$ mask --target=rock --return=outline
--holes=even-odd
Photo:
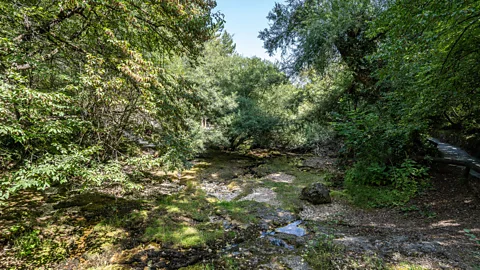
[[[334,238],[333,243],[338,244],[345,246],[348,250],[360,253],[365,253],[366,251],[370,251],[370,252],[374,250],[374,248],[367,237],[345,237],[343,238],[339,239],[335,239]]]
[[[268,180],[279,183],[291,183],[295,180],[295,176],[291,175],[281,172],[277,173],[273,173],[266,176],[265,178]]]
[[[312,268],[306,263],[302,257],[298,256],[289,256],[281,258],[281,261],[288,266],[289,269],[296,270],[311,270]]]
[[[435,242],[431,242],[421,241],[422,242],[414,243],[405,243],[402,247],[407,255],[428,254],[436,253],[437,252],[441,249],[441,245]]]
[[[331,198],[329,192],[330,192],[328,188],[326,187],[321,183],[314,183],[304,188],[301,193],[301,199],[309,202],[316,205],[318,204],[322,204],[331,203]]]
[[[265,238],[272,244],[276,246],[278,246],[286,248],[290,250],[293,250],[294,248],[294,246],[290,245],[285,241],[281,239],[269,236],[269,237]]]
[[[240,199],[239,201],[250,200],[250,201],[254,201],[262,203],[266,203],[273,206],[279,206],[280,202],[276,199],[276,193],[272,190],[268,188],[258,188],[253,190],[253,193],[250,194],[245,197]]]

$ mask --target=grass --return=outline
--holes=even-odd
[[[225,201],[221,201],[216,204],[219,213],[228,215],[232,219],[238,221],[242,223],[254,223],[259,219],[255,215],[251,210],[259,206],[259,203],[250,201],[231,201],[229,202]]]
[[[207,262],[209,263],[204,262],[194,265],[182,268],[179,269],[181,270],[213,270],[217,269],[228,270],[235,270],[240,269],[237,259],[231,257],[225,256],[223,256],[218,260],[214,262]]]
[[[382,260],[373,255],[364,255],[360,258],[353,258],[346,252],[344,247],[336,244],[332,241],[334,237],[331,235],[322,235],[324,234],[318,236],[313,240],[306,244],[302,254],[303,259],[307,262],[312,269],[326,270],[333,269],[387,269]]]
[[[284,183],[265,180],[260,184],[265,187],[270,188],[277,193],[277,199],[282,203],[282,207],[287,210],[297,212],[302,203],[299,197],[302,189],[308,185],[316,182],[320,182],[324,184],[328,184],[321,173],[314,171],[301,170],[296,167],[296,160],[285,156],[275,158],[271,159],[268,163],[261,165],[258,170],[259,175],[263,175],[265,176],[272,173],[283,172],[290,175],[293,175],[295,178],[292,183]]]
[[[335,269],[336,267],[334,260],[342,256],[344,252],[343,253],[343,248],[333,243],[331,238],[327,236],[322,236],[322,237],[309,241],[309,243],[305,245],[305,248],[302,254],[302,258],[308,263],[311,268],[320,270],[327,269]]]
[[[214,214],[214,206],[201,194],[193,194],[189,195],[183,194],[179,195],[166,196],[155,203],[157,204],[150,213],[149,222],[142,239],[145,242],[155,241],[163,244],[186,248],[188,247],[203,246],[223,236],[223,230],[216,225],[209,223],[209,216]]]
[[[347,201],[351,201],[351,196],[344,190],[331,190],[330,192],[330,196],[335,199]]]
[[[170,221],[167,219],[158,219],[150,225],[146,230],[143,239],[145,242],[156,241],[171,245],[178,248],[183,248],[203,246],[223,236],[223,231],[221,228],[202,225],[179,224],[176,222]]]
[[[144,242],[154,241],[180,248],[184,248],[204,246],[217,240],[223,240],[225,236],[222,224],[210,222],[210,218],[219,214],[223,216],[227,216],[231,219],[243,223],[255,222],[256,218],[248,209],[255,203],[246,201],[240,202],[226,202],[206,197],[202,191],[197,190],[195,193],[189,195],[183,194],[168,196],[157,201],[156,205],[151,214],[149,223],[142,238]]]
[[[333,237],[332,235],[320,235],[306,244],[304,249],[301,254],[303,258],[309,265],[313,269],[325,270],[330,269],[374,269],[397,270],[422,270],[427,269],[422,266],[406,262],[402,262],[397,264],[388,264],[374,254],[370,255],[363,255],[359,257],[350,257],[343,247],[336,244],[332,241]]]
[[[198,264],[191,266],[181,268],[178,270],[212,270],[217,269],[214,264],[209,264],[201,263],[203,264]]]

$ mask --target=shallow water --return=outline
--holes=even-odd
[[[306,230],[300,227],[298,227],[302,222],[303,221],[299,220],[280,228],[278,228],[274,231],[281,233],[289,234],[294,235],[300,237],[306,235]]]

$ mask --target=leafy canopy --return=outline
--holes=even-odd
[[[186,121],[198,108],[198,98],[190,85],[180,76],[168,70],[168,63],[177,55],[193,60],[202,52],[205,42],[212,38],[221,20],[218,14],[211,14],[216,2],[208,0],[168,1],[113,0],[69,1],[55,1],[1,0],[0,8],[0,164],[8,170],[3,181],[5,196],[19,188],[34,187],[44,188],[55,182],[61,183],[71,180],[101,182],[106,179],[120,181],[127,179],[123,166],[138,153],[137,143],[147,141],[154,145],[156,152],[149,155],[159,157],[154,163],[171,168],[179,167],[189,154],[189,133]]]

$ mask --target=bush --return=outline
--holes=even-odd
[[[338,133],[344,140],[345,144],[341,151],[344,162],[347,166],[350,160],[351,167],[346,170],[345,185],[356,202],[362,204],[366,202],[371,206],[397,205],[407,202],[418,190],[419,182],[427,176],[427,168],[413,160],[414,155],[423,151],[422,140],[420,136],[420,127],[413,124],[400,125],[389,119],[372,112],[359,113],[351,111],[343,121],[334,124]]]

